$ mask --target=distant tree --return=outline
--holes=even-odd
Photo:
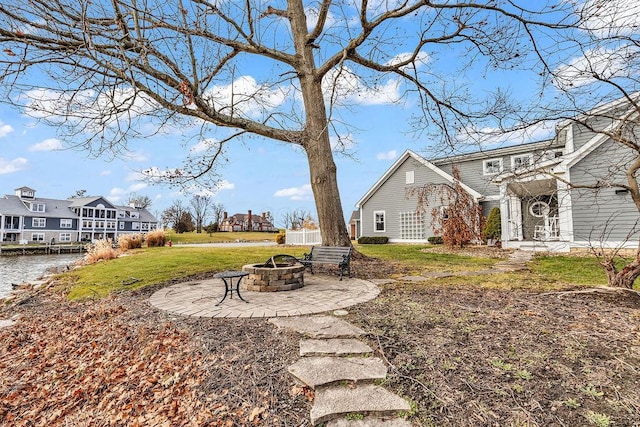
[[[225,208],[223,204],[219,202],[218,202],[211,204],[211,213],[214,223],[217,224],[216,228],[216,232],[223,219]]]
[[[183,206],[181,200],[175,200],[173,204],[164,210],[161,215],[161,220],[164,227],[168,227],[170,226],[175,229],[177,223],[178,224],[183,215],[186,210]]]
[[[152,200],[150,197],[142,195],[138,195],[134,193],[131,193],[128,199],[128,205],[130,205],[141,208],[148,209],[152,204]]]
[[[293,209],[295,210],[288,211],[283,214],[281,219],[284,229],[297,230],[304,228],[305,223],[310,224],[315,222],[312,215],[310,211],[301,209]]]
[[[202,195],[196,194],[190,199],[190,204],[192,208],[193,215],[195,218],[196,230],[197,234],[202,232],[203,224],[207,217],[208,211],[210,207],[211,201],[211,196]]]
[[[74,194],[69,197],[70,198],[79,198],[86,197],[87,190],[83,189],[79,190],[77,190]]]
[[[204,227],[204,230],[210,235],[218,231],[219,227],[219,224],[215,222],[213,222]]]
[[[195,230],[194,222],[191,213],[187,211],[183,211],[178,219],[177,223],[174,226],[174,232],[179,233],[191,232]]]

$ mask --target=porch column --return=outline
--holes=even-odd
[[[502,182],[499,187],[500,189],[500,206],[501,228],[501,239],[503,248],[507,248],[508,243],[510,234],[509,225],[509,199],[506,182]]]
[[[574,242],[573,226],[572,206],[570,186],[559,179],[556,180],[557,186],[558,210],[559,241]],[[568,170],[566,173],[559,175],[562,179],[562,180],[569,181]]]

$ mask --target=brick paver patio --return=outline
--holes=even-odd
[[[241,294],[247,303],[239,299],[235,293],[232,298],[227,297],[223,303],[216,306],[224,294],[224,285],[221,279],[198,280],[176,284],[159,290],[150,297],[150,303],[156,308],[180,315],[196,317],[207,317],[256,318],[297,316],[325,312],[348,307],[374,299],[379,293],[379,289],[374,283],[362,279],[348,278],[339,281],[337,276],[313,275],[305,274],[305,287],[296,290],[277,292],[252,292],[241,289]]]

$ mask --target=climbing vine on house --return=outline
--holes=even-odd
[[[408,196],[417,196],[417,211],[423,213],[431,209],[432,223],[432,228],[435,235],[441,237],[444,244],[451,247],[463,247],[475,242],[481,242],[483,238],[483,230],[485,222],[481,207],[474,197],[463,188],[460,181],[460,174],[458,169],[455,165],[452,172],[454,179],[452,184],[428,184],[418,187],[411,188],[408,192]]]

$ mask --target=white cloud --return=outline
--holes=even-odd
[[[141,152],[137,151],[135,152],[128,152],[123,156],[123,160],[127,161],[144,162],[148,160],[148,159],[147,155]]]
[[[299,187],[295,187],[287,188],[279,190],[274,193],[274,197],[283,197],[288,198],[291,200],[299,201],[306,200],[312,200],[313,196],[312,189],[310,184],[305,184]]]
[[[586,0],[584,3],[576,5],[577,13],[586,18],[585,25],[585,29],[599,36],[622,36],[640,33],[640,3],[636,0]]]
[[[565,65],[558,68],[555,72],[556,76],[554,80],[554,84],[561,89],[565,90],[586,85],[596,81],[595,74],[601,79],[609,79],[617,77],[624,77],[637,72],[635,66],[630,65],[637,63],[640,55],[636,47],[628,46],[623,46],[616,49],[598,49],[585,52],[583,57],[575,58]]]
[[[60,150],[64,147],[62,141],[56,138],[51,138],[43,140],[42,142],[33,145],[29,147],[29,151],[33,152],[42,151],[53,151]]]
[[[337,151],[344,151],[352,149],[356,144],[355,140],[351,134],[349,134],[342,136],[338,137],[338,136],[330,136],[330,142],[332,150]]]
[[[314,5],[310,7],[305,8],[305,13],[307,21],[307,27],[309,31],[313,30],[315,28],[319,15],[319,8]],[[325,22],[324,26],[325,30],[332,27],[335,24],[336,20],[335,16],[330,12],[328,12]]]
[[[9,161],[5,159],[0,157],[0,175],[13,173],[25,169],[26,165],[28,164],[28,160],[20,157]]]
[[[101,171],[99,175],[102,176],[107,176],[111,174],[113,172],[109,170],[103,170],[105,171]]]
[[[340,69],[335,69],[328,73],[323,80],[323,92],[328,101],[331,99],[337,104],[378,105],[391,104],[397,102],[401,99],[400,90],[400,81],[396,79],[390,79],[384,82],[380,83],[369,84],[354,73],[347,66]]]
[[[457,135],[457,139],[461,144],[481,145],[487,147],[495,146],[505,144],[519,144],[540,141],[550,138],[554,135],[556,122],[554,121],[545,121],[520,129],[508,132],[504,132],[498,128],[487,127],[479,129],[467,129]]]
[[[226,180],[222,180],[215,184],[215,186],[217,191],[227,190],[231,190],[235,189],[235,184],[230,182]]]
[[[376,154],[376,159],[381,160],[394,160],[397,156],[397,151],[395,150],[391,150],[387,152],[381,152]]]
[[[220,86],[216,86],[207,91],[206,96],[214,105],[217,110],[224,114],[238,114],[250,117],[259,117],[271,111],[279,106],[286,101],[290,94],[291,87],[287,86],[271,88],[270,86],[258,84],[256,80],[250,76],[242,76],[228,85]]]
[[[409,64],[401,68],[404,70],[414,67],[414,63],[417,68],[421,68],[429,62],[430,58],[428,54],[424,52],[419,52],[416,56],[413,64]],[[413,53],[406,52],[408,53],[402,53],[397,55],[389,61],[386,65],[395,65],[403,62],[410,59],[412,57]]]
[[[9,125],[5,124],[1,121],[0,122],[0,138],[7,136],[9,133],[13,132],[14,129]]]
[[[188,150],[192,153],[202,153],[207,151],[210,149],[215,146],[218,141],[215,139],[211,138],[207,138],[200,141]]]
[[[137,183],[131,185],[125,189],[118,187],[113,187],[110,191],[107,197],[112,203],[122,203],[126,202],[126,196],[148,187],[147,183]]]

